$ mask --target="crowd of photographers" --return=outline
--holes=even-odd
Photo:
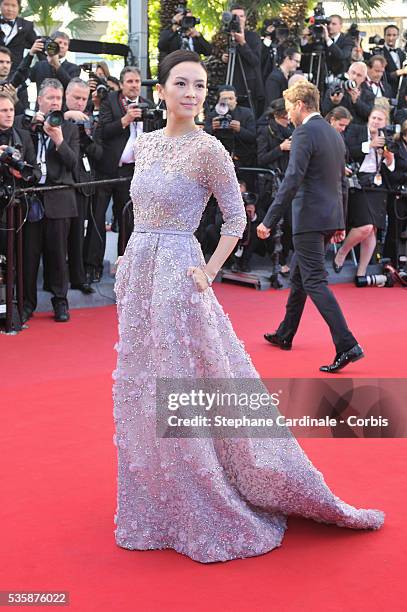
[[[198,31],[199,20],[183,4],[160,35],[158,44],[160,59],[178,48],[191,49],[204,56],[209,78],[209,94],[201,127],[221,140],[230,153],[235,164],[248,217],[247,231],[228,263],[234,271],[250,272],[253,254],[263,255],[277,273],[288,275],[292,246],[290,213],[285,216],[272,238],[259,240],[256,230],[273,198],[289,161],[292,131],[281,95],[296,80],[309,79],[320,87],[322,113],[345,138],[348,153],[347,168],[350,184],[350,215],[348,221],[352,240],[341,247],[339,261],[356,245],[361,245],[357,278],[361,287],[376,246],[377,235],[384,244],[384,253],[397,269],[400,238],[405,237],[407,152],[407,71],[405,50],[396,46],[401,34],[395,24],[384,28],[384,38],[369,39],[371,50],[362,50],[363,33],[355,26],[343,33],[341,16],[326,17],[320,2],[305,30],[293,32],[277,18],[266,21],[260,34],[246,28],[246,9],[236,4],[223,14],[221,27],[210,43]],[[118,255],[122,254],[132,230],[132,212],[129,206],[129,183],[134,171],[133,143],[141,132],[162,128],[165,114],[152,101],[141,96],[142,81],[139,69],[127,65],[116,80],[104,62],[79,66],[66,60],[70,40],[61,30],[48,37],[37,36],[32,23],[19,17],[20,0],[0,0],[0,194],[1,210],[0,253],[4,254],[7,231],[6,210],[17,189],[36,185],[46,189],[25,194],[21,201],[24,209],[23,240],[24,321],[29,320],[36,308],[39,265],[42,257],[44,289],[51,293],[56,322],[69,321],[68,287],[90,294],[102,275],[106,241],[106,212],[112,199],[114,226],[118,234]],[[222,221],[215,200],[210,201],[197,234],[206,255],[215,249]],[[29,108],[27,85],[31,81],[38,88],[35,108]],[[374,209],[368,221],[357,217],[358,202],[361,209]],[[67,187],[58,191],[45,188],[63,185]],[[88,74],[86,81],[79,78],[82,69]],[[68,188],[78,182],[83,183],[81,189]],[[95,187],[87,182],[105,181]]]

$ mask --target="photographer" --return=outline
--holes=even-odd
[[[26,94],[26,88],[20,88],[21,84],[25,82],[24,72],[18,69],[11,76],[10,74],[12,62],[10,50],[5,47],[0,47],[0,90],[8,93],[14,101],[16,115],[23,113],[25,108],[24,101],[19,100],[19,96],[23,90]]]
[[[407,120],[402,123],[400,134],[396,134],[394,138],[395,142],[395,170],[391,175],[391,181],[392,189],[400,194],[396,196],[393,192],[388,195],[387,209],[388,221],[383,253],[383,257],[390,259],[393,266],[398,270],[399,264],[398,258],[400,253],[399,244],[402,232],[406,230],[407,210]]]
[[[236,61],[232,84],[236,90],[239,104],[246,107],[251,105],[256,117],[260,116],[264,107],[264,90],[263,81],[261,73],[261,53],[262,43],[260,38],[256,32],[245,30],[246,20],[246,10],[242,5],[234,4],[230,7],[230,12],[236,21],[232,22],[234,30],[230,28],[230,23],[224,27],[229,36],[229,43],[232,44],[236,43]],[[222,53],[222,60],[226,65],[229,61],[229,52]]]
[[[392,98],[392,91],[390,86],[383,78],[387,64],[386,59],[381,55],[372,55],[367,61],[367,75],[366,82],[367,86],[373,93],[376,99],[383,97],[390,99]]]
[[[38,92],[44,79],[49,78],[59,79],[65,89],[72,78],[80,76],[80,67],[66,59],[66,55],[69,49],[69,36],[65,33],[57,30],[51,37],[49,41],[44,41],[44,39],[37,39],[36,44],[36,48],[39,53],[46,52],[46,59],[38,61],[30,70],[30,80],[36,83]],[[56,44],[49,44],[51,42]]]
[[[322,104],[322,112],[324,115],[328,113],[336,107],[341,106],[345,107],[352,114],[354,124],[366,124],[375,101],[375,96],[371,89],[366,83],[367,73],[367,66],[361,61],[352,63],[344,80],[338,80],[331,84],[325,94]]]
[[[384,39],[385,43],[383,47],[382,53],[387,63],[385,69],[386,79],[391,88],[391,97],[396,98],[398,94],[400,78],[402,78],[407,75],[407,67],[403,65],[406,59],[406,53],[400,48],[395,47],[399,36],[399,28],[395,25],[387,25],[384,29]]]
[[[204,39],[202,35],[193,24],[196,19],[192,16],[192,12],[184,7],[180,6],[175,15],[173,16],[171,25],[160,33],[158,44],[158,48],[160,52],[160,62],[168,54],[183,47],[196,52],[202,55],[209,56],[212,52],[212,45]],[[191,23],[191,27],[188,27],[188,18]]]
[[[5,92],[0,92],[0,188],[1,192],[0,203],[0,211],[3,211],[9,200],[6,194],[11,193],[17,187],[26,187],[38,181],[41,175],[33,145],[30,136],[23,130],[18,129],[13,126],[15,115],[13,100],[9,94]],[[6,253],[6,245],[7,225],[2,223],[0,234],[0,253]],[[16,165],[20,167],[24,162],[28,165],[22,175],[15,167]],[[2,192],[6,189],[6,193]]]
[[[258,163],[260,167],[268,168],[279,171],[279,181],[283,178],[288,164],[291,147],[291,139],[293,130],[290,126],[288,116],[283,99],[278,99],[273,101],[269,108],[269,123],[266,129],[260,132],[258,138]],[[283,247],[280,256],[281,271],[283,275],[288,274],[289,270],[287,263],[290,251],[293,247],[292,242],[292,214],[290,206],[284,214],[282,229],[283,233],[281,242]],[[273,197],[276,185],[276,181],[273,178],[265,181],[264,194],[261,200],[266,200],[266,209],[268,208]]]
[[[128,177],[129,181],[97,188],[96,194],[93,223],[89,225],[85,240],[85,265],[88,276],[89,282],[99,282],[103,272],[103,262],[106,240],[105,217],[111,196],[113,198],[113,212],[119,226],[118,247],[118,256],[123,254],[122,243],[126,244],[132,230],[132,223],[126,214],[124,236],[122,225],[122,213],[125,205],[129,200],[129,184],[134,172],[134,143],[138,135],[145,131],[145,122],[144,117],[148,109],[153,107],[152,103],[140,96],[141,86],[141,76],[139,70],[133,66],[126,66],[120,73],[121,91],[111,91],[101,103],[98,128],[96,134],[103,144],[103,154],[96,166],[98,180],[113,178]],[[141,103],[145,108],[140,108]]]
[[[64,115],[65,120],[71,121],[79,127],[80,156],[75,172],[75,181],[84,183],[94,180],[95,175],[94,168],[95,162],[101,159],[103,152],[102,145],[94,138],[97,123],[93,115],[86,112],[90,91],[89,85],[77,76],[70,81],[66,90],[65,102],[67,110]],[[84,228],[85,220],[88,216],[89,205],[94,194],[94,188],[85,187],[76,190],[76,197],[78,212],[78,216],[72,219],[68,240],[68,259],[71,288],[79,290],[85,294],[95,293],[86,277],[84,265]],[[91,213],[88,220],[89,225],[93,222]]]
[[[334,270],[339,273],[342,268],[346,257],[351,249],[360,243],[360,256],[355,281],[357,286],[364,286],[364,279],[368,265],[375,250],[377,229],[384,229],[386,224],[386,212],[387,190],[390,186],[389,175],[395,168],[394,154],[391,149],[392,137],[386,136],[386,126],[389,121],[389,115],[385,108],[381,106],[373,109],[370,114],[367,126],[356,126],[356,129],[348,130],[345,135],[351,161],[359,164],[359,169],[357,173],[357,180],[359,184],[349,190],[348,221],[347,225],[351,228],[344,242],[336,255],[334,262]]]
[[[205,131],[216,136],[232,154],[233,159],[237,168],[240,166],[254,166],[256,158],[256,128],[255,119],[251,109],[238,106],[235,87],[228,85],[219,86],[218,102],[224,102],[224,109],[218,106],[205,118]],[[218,111],[223,112],[222,116]]]
[[[24,225],[23,243],[24,253],[24,322],[31,317],[37,305],[37,278],[41,255],[45,255],[47,262],[47,280],[49,291],[53,294],[52,301],[55,322],[66,322],[70,319],[67,297],[68,286],[67,243],[71,219],[78,215],[74,189],[65,189],[36,195],[37,208],[42,210],[42,215],[38,215],[38,220]],[[41,169],[40,184],[47,186],[62,185],[71,185],[75,182],[74,172],[79,156],[79,137],[78,128],[71,123],[65,122],[61,113],[64,88],[57,79],[45,79],[42,83],[37,101],[38,110],[33,117],[21,116],[16,119],[17,128],[25,128],[31,136]]]
[[[326,47],[325,54],[328,71],[335,76],[346,72],[351,62],[351,56],[354,45],[354,41],[352,37],[341,32],[343,23],[342,17],[338,15],[331,15],[328,20],[328,25],[322,25]]]
[[[267,108],[275,99],[281,99],[283,93],[288,87],[288,80],[300,66],[301,62],[301,54],[295,47],[289,47],[283,51],[283,59],[280,65],[273,70],[268,77],[265,83],[265,103]]]
[[[21,0],[0,0],[0,10],[1,14],[0,21],[0,45],[8,48],[12,55],[12,71],[16,68],[23,59],[24,50],[31,47],[37,37],[33,26],[33,22],[22,18],[18,16],[21,9]]]

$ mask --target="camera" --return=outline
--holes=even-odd
[[[380,37],[381,36],[377,34],[373,35],[375,36],[369,37],[368,41],[369,45],[373,45],[374,46],[370,48],[370,52],[372,55],[381,54],[383,51],[383,46],[385,43],[384,39]]]
[[[338,76],[330,85],[329,88],[330,95],[335,95],[339,93],[348,92],[352,90],[357,89],[357,85],[356,81],[347,78],[347,74]]]
[[[43,122],[39,122],[35,120],[36,112],[26,108],[22,121],[22,127],[25,129],[31,129],[37,132],[43,132]],[[48,113],[45,117],[44,123],[46,122],[52,127],[60,127],[64,122],[64,115],[62,111],[56,110]]]
[[[384,136],[385,140],[385,145],[387,149],[391,152],[396,152],[398,147],[396,142],[394,140],[394,136],[400,134],[401,130],[401,126],[398,124],[392,124],[394,125],[389,125],[379,130],[380,135]]]
[[[147,103],[140,102],[138,103],[132,103],[127,106],[127,108],[137,108],[142,110],[142,116],[139,118],[134,118],[134,122],[150,120],[155,120],[159,119],[161,115],[160,110],[150,108]]]
[[[326,18],[324,7],[322,2],[318,2],[314,8],[314,12],[313,16],[309,20],[309,30],[311,35],[312,43],[321,44],[324,40],[324,31],[322,26],[330,24],[330,20]]]
[[[54,56],[59,55],[60,51],[60,47],[58,43],[53,39],[50,37],[40,37],[39,39],[44,45],[44,51],[47,55],[51,57]]]
[[[33,167],[25,162],[21,158],[21,154],[18,148],[7,146],[0,155],[0,163],[19,172],[21,176],[24,181],[29,181],[33,179],[34,175],[33,171]]]
[[[356,23],[352,23],[348,30],[348,35],[352,38],[354,42],[358,41],[360,38],[364,38],[366,36],[366,32],[364,31],[360,31],[357,24]]]
[[[257,204],[258,198],[257,194],[253,192],[242,192],[242,198],[245,205],[253,205],[255,206]]]
[[[195,17],[191,15],[187,15],[188,12],[190,12],[186,5],[186,4],[181,4],[176,8],[176,14],[182,14],[183,16],[180,25],[181,32],[185,32],[193,28],[200,23],[200,18]]]
[[[221,22],[222,20],[222,31],[229,34],[234,33],[241,33],[240,20],[239,16],[225,10],[222,14]]]
[[[221,98],[215,107],[215,112],[216,110],[217,116],[213,118],[220,122],[220,127],[219,129],[223,130],[227,130],[231,129],[230,124],[232,120],[232,117],[230,113],[229,105],[225,99]]]
[[[98,76],[95,71],[97,64],[89,62],[90,63],[85,63],[79,66],[82,70],[88,73],[90,79],[96,82],[96,93],[100,100],[104,100],[112,89],[108,84],[107,79],[103,77]]]

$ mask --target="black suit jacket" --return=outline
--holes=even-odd
[[[375,96],[371,89],[367,86],[366,82],[363,82],[360,88],[360,96],[354,104],[348,92],[345,91],[342,99],[339,105],[334,105],[330,97],[330,93],[329,88],[326,92],[322,104],[322,113],[325,115],[337,106],[342,106],[348,109],[352,115],[354,123],[365,124],[373,108],[375,100]]]
[[[170,28],[163,29],[160,35],[158,43],[158,48],[161,53],[160,58],[160,62],[168,54],[181,48],[182,41],[180,33],[177,31],[175,32]],[[212,45],[201,36],[197,37],[193,37],[193,41],[194,51],[205,56],[209,56],[212,52]]]
[[[288,80],[280,68],[275,68],[270,74],[267,78],[265,85],[265,105],[267,109],[271,102],[275,100],[283,97],[283,93],[288,87]]]
[[[103,150],[103,154],[102,158],[97,164],[97,171],[106,176],[116,177],[118,173],[118,167],[121,156],[130,136],[130,127],[123,129],[121,119],[126,114],[120,102],[120,92],[113,91],[109,93],[107,97],[103,101],[100,108],[99,123],[96,133],[96,137],[102,142]],[[144,103],[148,103],[151,108],[154,106],[150,101],[145,99],[140,96],[139,101]]]
[[[386,79],[391,89],[393,99],[397,96],[399,82],[399,78],[396,73],[398,68],[389,50],[384,45],[383,49],[382,54],[385,58],[387,62],[385,70]],[[406,53],[399,48],[395,49],[400,61],[401,68],[406,58]]]
[[[268,210],[263,222],[266,227],[273,228],[283,216],[288,206],[292,203],[293,227],[293,234],[315,231],[326,232],[344,229],[345,225],[347,198],[347,185],[345,175],[345,145],[341,136],[319,115],[310,118],[306,124],[300,126],[294,131],[288,166],[284,178],[273,203]]]
[[[351,55],[354,44],[352,37],[341,33],[337,41],[329,46],[326,44],[326,61],[328,69],[331,72],[335,75],[342,74],[346,72],[351,62]]]
[[[29,76],[30,80],[36,83],[38,91],[44,79],[49,78],[55,78],[59,80],[65,88],[66,88],[71,79],[80,75],[81,69],[77,65],[65,60],[57,70],[49,64],[47,60],[38,61],[31,69]]]
[[[67,122],[62,125],[62,131],[64,138],[63,142],[57,152],[54,142],[50,140],[46,153],[46,157],[47,175],[45,185],[71,185],[75,183],[74,173],[79,157],[79,136],[78,127],[72,123]],[[63,218],[76,217],[78,213],[77,208],[75,191],[73,188],[52,192],[44,192],[43,198],[45,213],[48,218]],[[38,135],[32,132],[28,128],[27,133],[31,135],[35,152],[37,151],[38,145]],[[16,128],[22,130],[22,122],[23,116],[18,116],[15,121]]]
[[[258,33],[251,31],[245,31],[245,35],[246,43],[243,45],[237,44],[236,48],[237,53],[233,83],[232,83],[237,90],[237,94],[242,97],[246,95],[246,90],[241,68],[243,68],[246,78],[248,86],[251,92],[252,100],[255,107],[257,101],[257,107],[260,113],[264,102],[264,87],[261,72],[261,52],[262,43]]]
[[[239,159],[241,165],[251,165],[255,164],[256,154],[256,123],[254,115],[250,108],[237,106],[231,113],[232,119],[236,120],[240,122],[240,132],[234,132],[235,140],[235,146],[234,153]],[[216,130],[212,131],[212,119],[218,115],[215,109],[205,118],[205,131],[216,136]]]
[[[33,22],[24,19],[18,16],[16,20],[17,30],[16,35],[5,45],[2,41],[0,35],[0,45],[2,46],[6,46],[10,51],[12,55],[12,70],[22,61],[25,48],[31,48],[38,36],[35,31],[33,26]]]

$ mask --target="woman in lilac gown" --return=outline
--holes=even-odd
[[[158,90],[167,107],[167,128],[138,136],[135,147],[135,171],[131,186],[135,228],[118,266],[115,286],[119,321],[118,361],[114,375],[114,405],[115,439],[118,455],[118,488],[115,538],[119,547],[138,550],[171,548],[197,561],[206,563],[260,555],[281,545],[288,515],[295,515],[354,529],[379,529],[385,516],[380,510],[357,509],[336,497],[293,437],[272,439],[232,438],[157,438],[156,430],[155,387],[157,378],[258,378],[258,374],[209,285],[243,233],[246,217],[232,161],[218,140],[195,126],[194,118],[201,110],[206,93],[206,73],[195,52],[176,51],[165,58],[161,66]],[[194,234],[211,192],[216,196],[224,218],[219,244],[207,265]]]

